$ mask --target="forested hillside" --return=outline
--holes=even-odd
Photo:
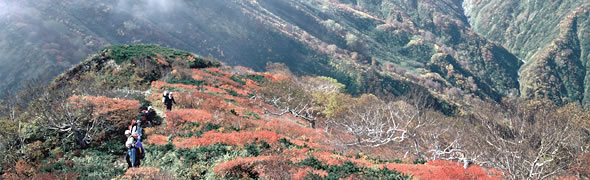
[[[480,98],[498,100],[507,95],[519,95],[518,70],[522,62],[500,45],[492,43],[471,30],[460,3],[451,0],[439,1],[343,1],[258,1],[166,1],[148,0],[137,3],[111,0],[107,1],[31,1],[3,2],[2,6],[11,7],[2,17],[3,26],[1,34],[5,36],[1,49],[4,55],[1,60],[8,66],[3,66],[3,88],[14,87],[28,79],[37,78],[48,80],[77,63],[87,55],[109,44],[157,43],[165,46],[186,49],[199,54],[222,59],[230,65],[240,65],[263,71],[267,61],[286,63],[296,74],[315,74],[333,77],[347,85],[347,91],[353,93],[371,92],[383,97],[403,94],[411,87],[422,87],[429,90],[436,97],[445,101],[459,101],[463,95],[473,95]],[[31,62],[22,67],[20,62]]]
[[[549,98],[556,102],[561,104],[573,101],[587,105],[589,101],[588,64],[590,57],[588,53],[590,48],[588,39],[590,35],[588,31],[590,23],[589,17],[590,3],[586,1],[577,1],[573,0],[563,1],[485,1],[468,1],[464,2],[474,30],[489,39],[500,43],[525,63],[521,71],[521,92],[523,96],[529,98],[534,97]]]

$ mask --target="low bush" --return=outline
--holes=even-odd
[[[155,57],[159,54],[167,58],[187,57],[192,56],[190,53],[176,49],[162,47],[158,45],[152,44],[140,44],[138,45],[117,45],[106,47],[101,51],[108,50],[110,52],[109,57],[115,60],[119,64],[130,60],[135,57]]]
[[[167,81],[167,83],[172,84],[183,84],[187,85],[200,86],[204,84],[206,84],[204,80],[198,80],[188,79],[184,79],[182,80],[173,80]]]
[[[317,170],[324,170],[328,173],[327,177],[323,177],[316,174],[310,173],[304,179],[343,179],[347,178],[360,179],[411,179],[411,177],[406,175],[402,175],[401,173],[394,170],[390,170],[386,168],[376,169],[364,167],[359,167],[350,161],[346,161],[341,165],[327,165],[323,163],[314,157],[312,155],[306,159],[296,164],[303,166],[307,166]]]
[[[47,160],[38,171],[42,173],[51,173],[64,174],[69,173],[78,174],[77,179],[110,179],[122,175],[124,172],[124,167],[113,166],[118,157],[118,156],[92,149],[82,151],[78,156],[76,153],[70,153],[63,157],[56,160]]]

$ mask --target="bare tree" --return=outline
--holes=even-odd
[[[331,124],[349,134],[355,137],[355,141],[348,144],[349,145],[353,145],[373,147],[378,147],[393,142],[401,142],[408,138],[409,139],[408,130],[418,113],[405,108],[406,104],[402,102],[385,103],[373,95],[363,95],[354,103],[346,107],[346,111],[342,114],[340,114],[330,120]]]
[[[312,96],[299,85],[289,79],[285,80],[281,80],[277,82],[266,82],[261,86],[265,88],[257,92],[251,98],[251,102],[258,102],[259,106],[265,109],[265,113],[269,113],[274,115],[281,116],[287,113],[290,113],[296,117],[301,118],[310,123],[310,127],[315,128],[318,112],[314,108],[314,102]],[[261,103],[271,104],[274,107],[270,108]]]
[[[56,91],[58,92],[46,93],[32,106],[32,110],[34,117],[38,118],[41,126],[60,134],[64,134],[65,136],[64,140],[69,140],[73,137],[75,141],[80,147],[85,148],[90,144],[94,136],[105,130],[104,126],[106,122],[105,118],[101,117],[93,117],[95,109],[91,103],[77,102],[68,102],[69,94],[62,91]]]
[[[477,163],[501,170],[503,174],[511,179],[543,179],[566,172],[572,163],[576,153],[574,151],[577,147],[572,147],[574,139],[579,132],[576,129],[567,114],[561,114],[556,111],[558,108],[549,101],[539,100],[531,101],[513,101],[505,103],[505,106],[500,108],[489,105],[479,105],[483,110],[475,111],[475,117],[479,123],[474,129],[475,134],[473,134],[477,139],[474,146],[478,149],[472,149],[482,152],[481,161]]]

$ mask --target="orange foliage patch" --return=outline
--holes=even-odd
[[[192,77],[193,79],[198,80],[203,80],[204,78],[203,77],[196,74],[193,74]]]
[[[311,147],[315,149],[319,149],[329,151],[333,149],[332,147],[321,145],[322,144],[326,144],[327,138],[325,132],[320,129],[316,129],[305,127],[289,120],[276,118],[272,118],[269,122],[264,125],[264,128],[268,129],[287,136],[293,138],[291,142],[302,147],[305,143],[309,147]]]
[[[81,105],[88,103],[93,105],[96,110],[93,115],[95,117],[104,117],[118,129],[127,127],[130,121],[136,118],[138,110],[140,106],[139,101],[135,100],[119,99],[114,99],[102,96],[73,96],[68,99],[69,102],[74,104]],[[101,141],[98,138],[97,141]]]
[[[584,175],[589,176],[590,176],[590,153],[585,153],[578,156],[578,160],[579,160],[575,165],[571,167],[570,171],[575,173]]]
[[[209,98],[205,99],[201,106],[203,110],[204,109],[209,111],[222,110],[229,110],[230,103],[226,102],[222,97],[216,96],[212,96]]]
[[[310,167],[303,167],[305,168],[300,168],[291,170],[292,177],[291,178],[295,180],[298,180],[305,179],[306,176],[311,173],[312,174],[318,175],[321,177],[326,177],[328,176],[328,172],[324,170],[316,170]]]
[[[260,88],[260,87],[259,83],[256,82],[250,79],[246,79],[246,87],[253,89],[256,88],[256,89]]]
[[[260,156],[258,157],[254,157],[238,158],[233,160],[218,164],[214,169],[214,172],[223,176],[227,174],[235,169],[250,169],[251,167],[255,167],[254,170],[260,173],[263,167],[256,166],[262,163],[268,161],[272,161],[278,159],[278,157],[272,156]]]
[[[314,152],[313,155],[316,158],[321,162],[322,162],[328,165],[343,165],[346,160],[347,162],[348,158],[343,156],[342,156],[328,152]]]
[[[147,144],[164,145],[168,144],[168,137],[163,135],[150,135],[146,142]]]
[[[169,63],[166,61],[160,58],[158,58],[156,59],[157,63],[158,64],[166,66],[169,66]]]
[[[182,84],[171,84],[161,81],[153,81],[151,85],[151,87],[155,88],[156,89],[160,89],[160,90],[164,88],[165,87],[171,87],[183,89],[188,90],[194,90],[198,89],[198,86]]]
[[[206,71],[210,72],[223,76],[227,77],[231,77],[231,74],[228,73],[220,70],[219,68],[207,68]]]
[[[269,79],[273,80],[273,75],[266,73],[262,72],[258,72],[255,74],[264,76],[265,79]]]
[[[186,93],[179,92],[174,95],[175,100],[177,103],[178,107],[185,108],[193,108],[200,107],[201,105],[206,99],[211,98],[211,95],[209,95],[201,93],[196,92]]]
[[[168,121],[187,122],[192,122],[203,123],[210,122],[212,119],[212,114],[207,111],[196,109],[181,109],[174,111],[170,112],[166,112],[166,114]]]
[[[198,76],[202,78],[207,77],[213,76],[212,75],[203,71],[199,69],[193,69],[192,71],[194,76]]]
[[[247,143],[253,142],[255,139],[262,140],[270,144],[276,143],[282,136],[273,132],[269,131],[249,132],[244,131],[228,133],[221,133],[214,131],[210,131],[203,134],[201,138],[191,137],[192,138],[182,139],[174,142],[174,145],[179,148],[188,148],[202,146],[213,145],[211,144],[221,143],[229,145],[242,146]]]
[[[284,80],[286,80],[291,79],[289,77],[281,74],[275,74],[273,75],[272,76],[272,81],[274,82]]]
[[[488,176],[484,169],[478,166],[473,165],[465,169],[460,165],[455,162],[438,160],[430,161],[426,164],[406,164],[390,163],[382,166],[404,173],[409,174],[416,178],[425,179],[498,179],[500,178],[492,177]]]

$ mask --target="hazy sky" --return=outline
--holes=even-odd
[[[115,9],[119,11],[130,13],[128,12],[132,12],[135,17],[139,18],[156,15],[163,13],[167,13],[177,11],[182,8],[186,7],[183,0],[119,0]]]
[[[21,12],[22,10],[21,6],[14,1],[12,0],[0,0],[0,16],[3,16],[7,14],[16,13]]]

